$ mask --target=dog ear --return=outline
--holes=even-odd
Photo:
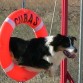
[[[62,37],[62,35],[61,34],[57,34],[56,37]]]
[[[72,35],[71,39],[74,40],[72,41],[77,40],[75,36],[74,38]]]
[[[62,39],[67,36],[59,34],[58,34],[55,36],[58,38],[62,38]]]
[[[59,42],[63,40],[65,36],[60,34],[57,34],[56,36],[56,40]]]

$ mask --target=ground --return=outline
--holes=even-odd
[[[26,0],[26,4],[25,4],[27,9],[30,9],[36,12],[42,19],[47,28],[48,32],[49,32],[50,29],[52,16],[54,4],[54,0]],[[80,0],[69,0],[68,9],[69,9],[68,16],[68,35],[71,35],[76,36],[77,40],[76,44],[75,42],[77,48],[79,49],[79,28],[80,30],[79,26],[80,20],[79,22],[80,18]],[[21,8],[21,6],[22,0],[1,0],[0,3],[0,25],[1,25],[7,16],[12,12],[16,10]],[[60,70],[58,67],[58,70],[57,70],[54,78],[50,78],[47,74],[45,74],[42,72],[31,80],[26,82],[27,83],[59,83],[60,77]],[[14,31],[12,35],[13,36],[22,37],[20,38],[26,39],[33,38],[34,36],[33,31],[25,25],[19,25]],[[58,33],[60,33],[60,29],[61,25],[60,26],[61,20],[61,0],[57,0],[57,2],[55,14],[54,21],[53,25],[52,34],[55,35]],[[68,60],[68,70],[71,75],[73,78],[75,82],[76,83],[78,82],[78,65],[79,57],[77,53],[77,57],[74,59],[73,60],[71,59]],[[5,74],[1,68],[0,69],[0,83],[16,83],[18,82],[14,81],[5,75]]]

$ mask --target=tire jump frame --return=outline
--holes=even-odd
[[[15,27],[16,26],[20,24],[25,24],[31,27],[33,30],[36,38],[41,37],[46,37],[48,34],[45,26],[40,17],[34,12],[33,11],[22,8],[22,9],[15,11],[8,16],[3,23],[0,29],[0,62],[3,69],[8,76],[13,79],[19,82],[23,82],[28,80],[32,78],[36,75],[37,75],[37,72],[35,72],[29,71],[23,68],[24,67],[19,67],[19,66],[13,63],[10,53],[9,48],[9,41],[13,31]]]

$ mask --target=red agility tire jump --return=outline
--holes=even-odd
[[[10,38],[15,27],[16,26],[23,23],[26,24],[31,27],[34,31],[34,33],[37,38],[40,37],[46,37],[48,34],[46,28],[41,19],[36,13],[30,10],[25,9],[21,9],[16,11],[15,11],[8,16],[3,23],[0,29],[0,62],[3,69],[8,76],[13,79],[19,82],[27,81],[28,80],[32,78],[36,75],[37,75],[37,72],[34,72],[26,70],[26,69],[19,66],[13,63],[10,53],[9,48],[9,44]]]

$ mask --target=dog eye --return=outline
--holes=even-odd
[[[74,41],[71,41],[71,44],[74,45]]]
[[[74,42],[72,42],[72,45],[74,45]]]

